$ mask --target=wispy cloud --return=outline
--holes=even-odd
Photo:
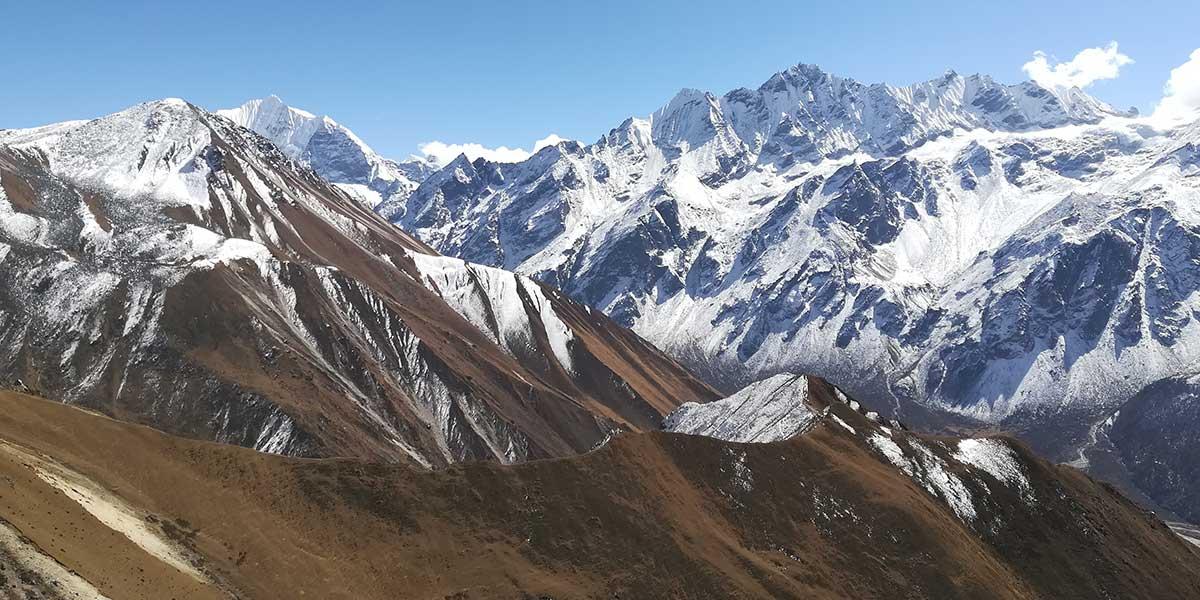
[[[492,148],[476,143],[466,143],[450,144],[439,141],[432,141],[419,145],[419,150],[425,158],[440,166],[444,165],[450,162],[461,154],[465,154],[469,160],[474,160],[481,157],[494,162],[519,162],[525,160],[544,147],[556,144],[568,140],[556,134],[550,134],[534,143],[532,150],[502,146]]]
[[[1164,96],[1154,110],[1153,120],[1163,122],[1175,122],[1200,118],[1200,49],[1196,49],[1191,54],[1188,61],[1173,69],[1163,91]]]
[[[1035,52],[1032,59],[1023,65],[1023,70],[1034,81],[1045,88],[1085,88],[1097,81],[1116,78],[1119,74],[1121,67],[1134,63],[1133,59],[1119,51],[1118,43],[1114,41],[1103,47],[1088,48],[1081,51],[1071,60],[1066,62],[1059,62],[1040,50]]]

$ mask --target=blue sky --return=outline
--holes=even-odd
[[[628,116],[649,114],[684,86],[723,92],[738,86],[756,86],[773,73],[799,62],[817,63],[831,72],[869,82],[907,83],[932,78],[950,67],[962,73],[984,72],[1006,83],[1026,79],[1021,67],[1040,49],[1054,59],[1069,60],[1080,50],[1113,42],[1135,62],[1121,66],[1118,78],[1095,82],[1088,91],[1120,107],[1154,108],[1170,72],[1200,46],[1200,10],[1194,2],[930,2],[907,6],[897,2],[716,2],[704,0],[648,2],[603,1],[311,2],[33,2],[0,0],[5,26],[0,41],[0,127],[21,127],[106,114],[145,100],[175,96],[215,110],[274,93],[293,105],[335,117],[386,156],[404,157],[429,140],[527,148],[550,132],[590,142]]]

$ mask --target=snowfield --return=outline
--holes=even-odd
[[[1074,460],[1089,447],[1089,429],[1107,419],[1140,390],[1163,378],[1197,372],[1200,351],[1200,123],[1163,127],[1106,105],[1079,90],[1048,90],[1031,82],[1005,86],[985,76],[950,74],[910,86],[866,85],[801,64],[772,77],[757,89],[738,89],[720,96],[686,89],[651,115],[628,119],[590,145],[564,141],[516,164],[459,158],[424,180],[403,202],[384,202],[377,211],[445,254],[526,274],[606,312],[728,391],[782,372],[820,374],[891,416],[920,420],[925,408],[1022,432],[1039,450],[1059,460]]]
[[[817,420],[817,415],[807,403],[807,377],[788,374],[782,374],[755,383],[724,399],[706,404],[685,403],[665,419],[663,429],[673,432],[705,436],[733,442],[768,442],[786,439],[802,434]]]

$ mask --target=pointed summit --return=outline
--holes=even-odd
[[[711,93],[695,88],[682,88],[674,95],[670,101],[654,113],[655,118],[659,118],[691,105],[702,104],[712,97]]]
[[[759,92],[780,92],[790,89],[805,89],[829,81],[833,77],[817,65],[808,63],[800,63],[773,75],[759,87]]]
[[[349,129],[329,118],[287,105],[279,96],[273,94],[264,98],[251,100],[237,108],[216,111],[220,115],[267,138],[290,158],[306,163],[322,176],[373,208],[399,194],[405,198],[432,169],[423,160],[416,163],[391,161],[380,156]]]

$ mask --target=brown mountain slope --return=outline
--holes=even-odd
[[[432,471],[346,460],[300,460],[174,437],[30,397],[4,393],[0,398],[0,520],[27,540],[8,555],[44,553],[110,598],[301,598],[1185,598],[1200,595],[1200,555],[1156,520],[1078,471],[1040,461],[1010,440],[1035,500],[956,462],[950,468],[974,496],[975,516],[966,520],[879,455],[862,437],[882,430],[840,403],[805,435],[782,443],[742,444],[667,433],[627,434],[586,455],[510,466],[479,462]],[[139,546],[78,507],[118,506],[144,527]],[[949,461],[937,439],[919,442]],[[35,570],[28,559],[0,573]],[[917,442],[895,431],[887,434],[906,446]],[[69,495],[102,499],[74,504]]]
[[[573,454],[590,448],[616,431],[652,429],[679,401],[715,399],[716,393],[648,344],[597,314],[526,278],[438,256],[251,132],[179,100],[144,104],[97,120],[0,133],[0,384],[184,435],[298,456],[345,456],[438,466],[461,460],[515,461]]]

